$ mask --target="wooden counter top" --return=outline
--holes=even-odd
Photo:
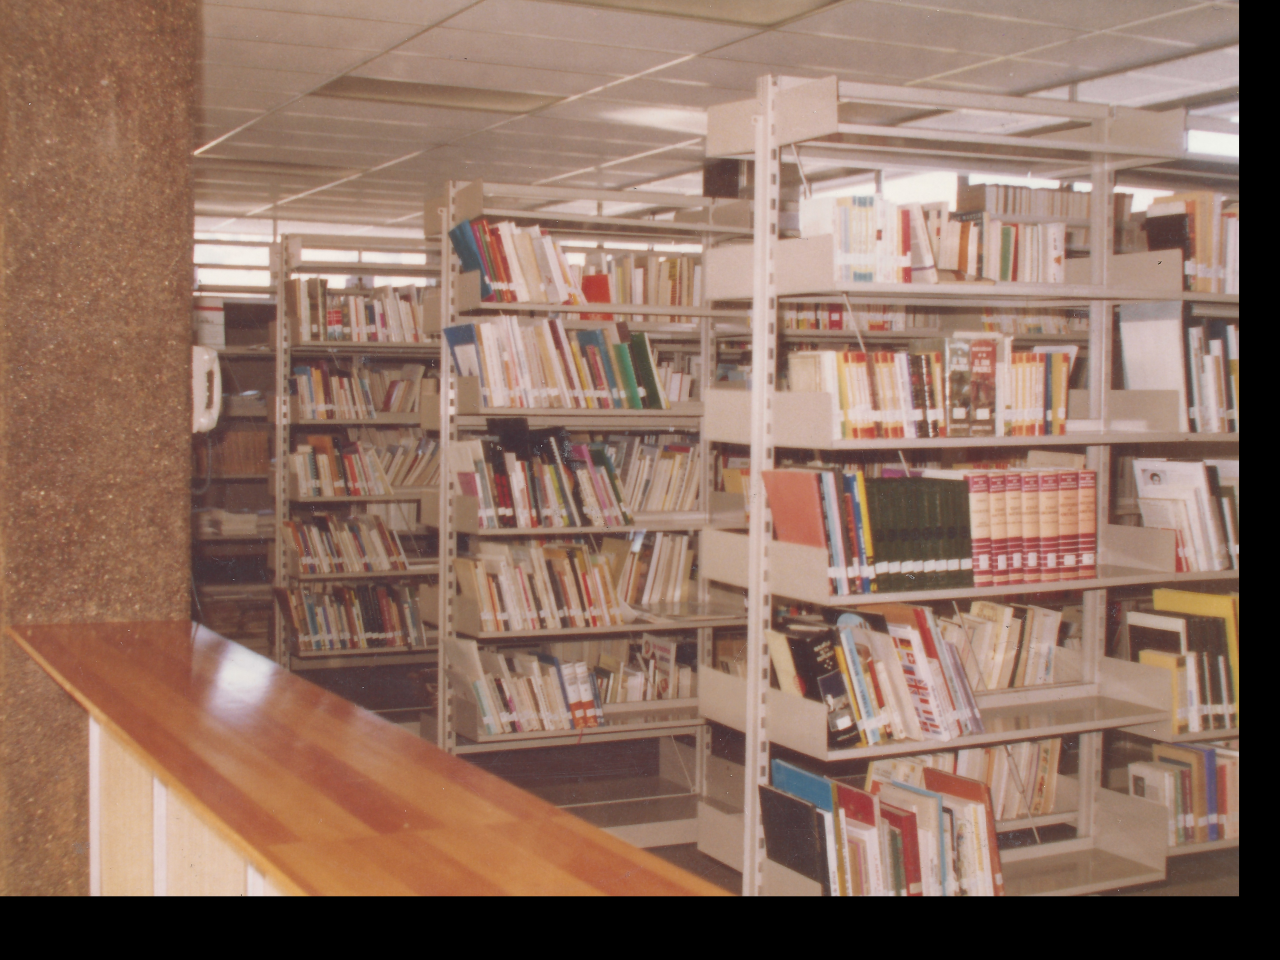
[[[283,891],[316,894],[721,894],[719,888],[613,837],[279,667],[247,649],[186,621],[11,627],[12,638],[103,726]]]

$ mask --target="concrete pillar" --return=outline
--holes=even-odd
[[[190,344],[192,203],[191,178],[199,24],[197,0],[6,0],[0,4],[0,628],[22,623],[187,619],[189,615]],[[0,894],[87,894],[87,715],[8,639],[0,640]]]

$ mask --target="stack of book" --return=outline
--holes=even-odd
[[[655,604],[678,604],[691,601],[696,597],[697,587],[693,572],[696,556],[696,541],[687,534],[638,531],[629,538],[609,537],[604,540],[601,550],[610,560],[616,586],[616,593],[623,603],[635,606]]]
[[[1207,191],[1198,191],[1162,197],[1148,208],[1142,228],[1146,231],[1148,250],[1181,250],[1184,265],[1184,289],[1195,292],[1239,294],[1239,202],[1229,202],[1224,195]]]
[[[777,540],[820,548],[827,552],[831,593],[837,596],[906,590],[998,586],[1090,578],[1096,575],[1096,471],[1085,470],[1032,469],[999,471],[913,470],[908,477],[867,479],[860,468],[833,468],[766,470],[764,477]]]
[[[1172,731],[1177,734],[1239,728],[1239,626],[1238,596],[1192,592],[1161,588],[1152,592],[1152,611],[1130,611],[1126,615],[1131,660],[1169,670],[1172,708]]]
[[[443,330],[456,371],[460,376],[478,378],[482,406],[501,408],[667,409],[669,405],[646,333],[626,333],[625,324],[596,324],[588,329],[568,329],[559,318],[522,319],[500,315],[489,321],[449,326]]]
[[[990,790],[993,814],[997,821],[1039,817],[1055,811],[1062,741],[1061,737],[978,748],[872,761],[866,775],[868,790],[877,782],[896,781],[917,787],[924,787],[925,770],[931,768],[984,783]]]
[[[322,589],[302,588],[280,590],[281,608],[289,618],[289,625],[299,651],[341,650],[402,647],[421,648],[426,645],[425,633],[411,592],[406,588],[393,585],[376,584],[352,587],[335,586]]]
[[[461,262],[463,272],[481,271],[481,299],[488,302],[517,302],[583,305],[587,300],[558,242],[538,226],[522,228],[510,222],[490,223],[482,218],[463,222],[449,231],[450,241]]]
[[[862,778],[826,778],[777,759],[771,761],[771,784],[758,787],[767,858],[819,884],[825,896],[999,896],[1004,890],[990,791],[984,783],[932,768],[924,768],[921,787],[896,781],[875,781],[865,790]]]
[[[1177,572],[1197,572],[1239,569],[1239,507],[1236,486],[1222,481],[1220,466],[1234,465],[1238,481],[1238,461],[1184,461],[1136,457],[1131,461],[1137,494],[1136,500],[1143,526],[1175,531]]]
[[[283,520],[282,525],[286,546],[296,556],[300,571],[305,574],[321,574],[408,571],[410,565],[399,536],[394,530],[388,530],[378,517],[366,515],[344,518],[328,514],[316,514],[306,521]]]
[[[893,741],[947,740],[983,732],[983,724],[959,649],[945,635],[942,626],[930,608],[895,603],[861,608],[858,614],[847,614],[836,628],[792,623],[781,631],[767,631],[770,658],[781,691],[826,704],[829,746],[842,748],[872,746]]]
[[[396,288],[386,286],[360,293],[329,293],[324,278],[290,278],[285,281],[285,314],[293,344],[316,342],[421,343],[429,339],[424,320],[422,299],[425,288],[415,286]]]
[[[848,439],[1066,435],[1070,376],[1079,349],[1075,345],[1036,347],[1029,351],[1013,350],[1012,337],[989,334],[963,334],[952,338],[915,341],[909,350],[804,350],[788,355],[787,382],[791,392],[821,392],[836,396],[840,413],[838,439]]]
[[[428,438],[405,438],[393,448],[378,449],[364,439],[344,444],[329,435],[302,435],[296,439],[294,451],[290,456],[290,472],[293,482],[293,496],[302,498],[356,496],[382,496],[394,494],[399,489],[421,485],[432,471],[433,460],[437,459],[439,444]]]
[[[448,668],[458,693],[478,708],[479,721],[488,735],[592,728],[607,725],[604,708],[608,704],[687,699],[695,696],[693,662],[680,662],[680,650],[677,641],[647,634],[638,645],[626,640],[601,642],[579,652],[575,660],[566,655],[568,644],[547,644],[541,651],[508,653],[480,648],[474,640],[445,639]]]
[[[1239,759],[1238,739],[1229,744],[1153,744],[1151,760],[1129,763],[1129,794],[1166,806],[1168,813],[1168,846],[1172,847],[1223,840],[1238,839],[1240,826]]]
[[[605,444],[573,442],[565,431],[540,431],[527,434],[528,441],[519,452],[507,449],[500,440],[483,438],[456,441],[450,448],[450,468],[459,491],[478,500],[477,522],[479,529],[578,527],[586,526],[615,527],[632,523],[631,511]]]
[[[389,370],[363,365],[352,371],[339,370],[323,360],[295,366],[289,383],[294,419],[313,420],[340,419],[376,419],[381,413],[413,413],[419,410],[420,388],[426,368],[419,364],[406,364],[402,368]]]
[[[510,632],[620,626],[632,615],[619,601],[608,559],[595,551],[590,545],[578,542],[553,542],[505,543],[481,542],[473,546],[473,554],[453,560],[462,599],[475,608],[482,632]]]

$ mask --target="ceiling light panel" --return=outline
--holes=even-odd
[[[410,82],[359,76],[343,76],[314,92],[314,96],[349,100],[372,101],[387,104],[404,104],[410,106],[426,106],[496,113],[517,114],[540,108],[556,101],[556,97],[508,90]]]
[[[1240,33],[1239,8],[1234,5],[1203,7],[1151,22],[1137,25],[1123,31],[1136,36],[1188,43],[1202,47],[1238,41]]]
[[[672,55],[662,51],[638,49],[626,46],[624,37],[616,44],[594,44],[542,37],[461,30],[442,27],[425,33],[396,50],[396,54],[412,54],[443,60],[496,64],[560,71],[570,66],[575,72],[612,76],[627,76],[644,71],[669,61]]]
[[[538,2],[534,0],[485,0],[450,21],[449,27],[476,31],[547,37],[671,52],[677,54],[697,53],[739,40],[755,32],[749,28],[662,16],[632,13],[610,9],[601,9],[566,3]]]
[[[1141,68],[1142,74],[1205,84],[1221,85],[1239,82],[1240,65],[1239,50],[1237,46],[1188,56],[1176,60]]]
[[[469,5],[475,0],[360,0],[359,4],[354,4],[349,0],[203,0],[203,7],[231,7],[343,17],[350,17],[354,9],[358,11],[361,19],[413,24],[424,26],[436,23]]]
[[[207,107],[264,111],[285,103],[293,95],[272,91],[202,85],[199,98]]]
[[[891,82],[916,79],[982,62],[983,58],[977,55],[907,46],[787,33],[772,33],[752,38],[714,52],[708,56],[719,59],[745,60],[761,63],[792,63],[812,68],[877,75]]]
[[[1137,106],[1147,103],[1156,103],[1174,98],[1188,91],[1189,85],[1183,82],[1143,76],[1136,71],[1079,83],[1077,90],[1078,99],[1088,102]]]
[[[495,122],[494,113],[489,111],[450,109],[400,103],[383,103],[374,101],[342,99],[326,97],[308,97],[288,106],[283,112],[292,115],[303,115],[338,119],[345,118],[382,122],[427,125],[458,131],[479,129]]]
[[[356,76],[408,82],[492,90],[521,91],[531,94],[558,98],[582,93],[608,83],[616,77],[558,70],[547,70],[459,61],[443,60],[406,54],[392,53],[383,56],[355,71]]]
[[[777,72],[777,66],[764,63],[698,57],[655,72],[652,77],[679,80],[739,91],[739,98],[744,99],[755,94],[757,78],[767,74]],[[800,66],[790,66],[784,72],[791,76],[808,76],[816,78],[830,75],[832,71]]]
[[[205,38],[254,41],[351,50],[381,51],[406,39],[423,28],[416,25],[341,17],[204,5],[203,10],[203,34]],[[358,10],[360,6],[353,4],[351,10]]]
[[[962,12],[951,12],[904,3],[886,3],[862,0],[819,11],[784,27],[784,31],[950,49],[973,53],[1007,55],[1078,36],[1080,32],[1066,28],[996,19]]]
[[[579,138],[619,144],[633,152],[687,140],[691,134],[677,130],[670,130],[619,123],[569,119],[544,113],[536,116],[523,117],[494,130],[493,135],[512,137],[539,137],[571,140]]]
[[[562,118],[604,122],[652,128],[665,131],[681,139],[706,134],[706,112],[698,109],[667,107],[650,107],[593,97],[558,104],[545,110],[544,115]]]
[[[928,0],[924,2],[913,0],[914,5],[1007,17],[1031,22],[1052,24],[1084,31],[1112,28],[1122,24],[1180,11],[1195,5],[1194,0],[1075,0]]]
[[[369,57],[369,51],[240,40],[206,38],[203,43],[202,59],[209,63],[237,67],[323,73],[331,76],[349,69]]]

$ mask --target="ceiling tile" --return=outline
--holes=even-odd
[[[1189,89],[1186,83],[1153,77],[1145,77],[1139,73],[1127,73],[1080,83],[1077,89],[1078,99],[1088,102],[1130,105],[1140,105],[1144,103],[1154,103],[1178,97]]]
[[[324,83],[327,75],[319,73],[266,69],[201,62],[201,85],[210,88],[227,88],[263,90],[291,94],[300,94]]]
[[[1212,6],[1193,10],[1127,29],[1122,32],[1138,36],[1192,44],[1197,47],[1207,47],[1232,42],[1238,42],[1240,34],[1239,11],[1237,7]]]
[[[712,58],[752,61],[762,63],[792,63],[808,67],[873,75],[900,81],[920,78],[982,62],[983,58],[976,55],[854,40],[785,33],[773,33],[755,37],[710,53]]]
[[[1238,83],[1240,70],[1239,47],[1234,47],[1190,56],[1173,61],[1141,68],[1141,73],[1145,75],[1175,79],[1198,83],[1221,84],[1232,82]]]
[[[248,89],[239,89],[232,87],[212,87],[206,84],[201,89],[201,100],[206,106],[215,107],[246,109],[264,111],[280,105],[288,101],[295,94],[283,93],[275,91]]]
[[[567,96],[591,90],[615,78],[589,74],[444,60],[391,52],[354,71],[355,76],[484,89],[516,91],[527,93]]]
[[[1193,5],[1195,0],[1067,0],[928,0],[924,2],[913,1],[912,5],[993,15],[1069,27],[1084,31],[1103,29],[1185,9]]]
[[[431,30],[398,49],[397,53],[422,55],[440,60],[463,61],[559,70],[571,67],[575,72],[616,76],[627,76],[647,70],[671,60],[672,55],[666,52],[631,48],[626,46],[589,43],[530,36],[461,30],[443,27]]]
[[[887,42],[987,54],[1008,55],[1078,35],[1078,31],[1053,26],[1030,24],[921,7],[906,3],[860,0],[824,10],[784,27],[783,31]]]
[[[262,10],[346,17],[350,17],[354,10],[358,10],[361,19],[423,25],[434,24],[471,4],[475,0],[361,0],[358,5],[348,0],[203,0],[203,7],[228,7],[249,10]]]
[[[423,28],[417,25],[358,19],[205,5],[203,11],[203,33],[206,38],[245,40],[352,50],[381,51],[405,40]]]
[[[368,51],[237,40],[206,38],[203,45],[203,58],[207,63],[270,70],[280,70],[319,73],[331,76],[349,69],[370,56]]]
[[[755,95],[757,78],[769,74],[782,72],[786,75],[819,78],[831,75],[832,71],[818,68],[798,66],[781,67],[777,64],[770,64],[745,61],[716,59],[711,57],[698,57],[653,73],[650,77],[688,81],[738,91],[739,98],[744,99]]]
[[[650,127],[681,134],[686,137],[706,134],[706,112],[698,109],[649,107],[592,97],[554,105],[543,112],[543,116],[634,125],[642,127]]]
[[[1011,95],[1070,82],[1086,72],[1079,68],[1056,63],[1016,58],[1007,58],[950,74],[944,78],[946,85],[958,84],[993,90]],[[929,85],[935,85],[939,82],[930,80]]]
[[[458,131],[479,129],[493,124],[497,115],[489,112],[457,110],[402,104],[394,104],[321,97],[307,97],[285,108],[287,113],[323,117],[346,118],[431,125]]]
[[[1145,40],[1112,34],[1098,34],[1067,42],[1037,54],[1036,59],[1073,65],[1089,72],[1106,71],[1111,72],[1124,70],[1157,60],[1186,54],[1185,48],[1164,42]]]
[[[461,29],[574,40],[680,53],[697,53],[739,40],[754,33],[752,29],[685,19],[530,0],[485,0],[450,21],[450,26]]]
[[[744,99],[742,91],[709,86],[704,84],[673,80],[660,77],[646,77],[627,81],[610,88],[609,99],[658,106],[691,107],[704,109],[710,106]]]

